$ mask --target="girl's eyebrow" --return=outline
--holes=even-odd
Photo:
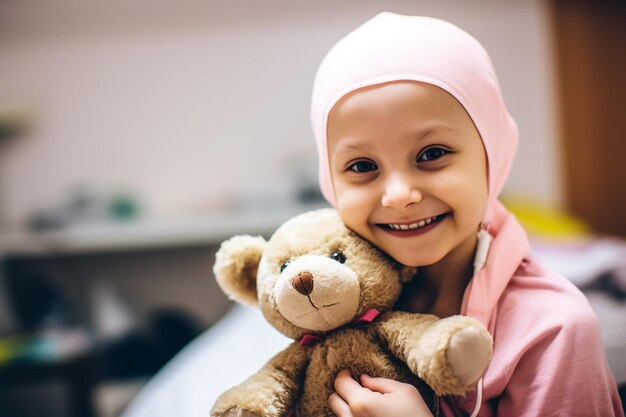
[[[446,125],[436,125],[427,128],[423,130],[417,135],[417,139],[419,140],[423,140],[424,139],[431,134],[436,132],[443,131],[448,131],[453,132],[456,130]]]
[[[360,142],[354,141],[346,144],[339,144],[335,150],[334,154],[332,155],[332,159],[336,159],[344,154],[348,153],[357,152],[362,152],[368,148],[368,146]]]

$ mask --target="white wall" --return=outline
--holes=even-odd
[[[436,16],[452,21],[477,37],[491,54],[509,109],[519,124],[522,137],[518,156],[506,192],[528,195],[553,203],[560,203],[560,182],[557,157],[547,16],[541,1],[483,0],[366,1],[362,0],[299,2],[291,0],[255,1],[231,0],[165,2],[141,0],[91,3],[68,0],[40,1],[0,2],[0,105],[25,103],[34,113],[36,123],[30,134],[4,147],[0,159],[0,204],[6,220],[14,224],[23,221],[34,209],[60,203],[77,185],[88,185],[102,195],[120,189],[135,191],[152,215],[197,213],[225,206],[240,194],[277,196],[290,185],[284,166],[301,167],[315,178],[316,159],[308,117],[309,98],[314,74],[323,55],[340,37],[381,10]]]

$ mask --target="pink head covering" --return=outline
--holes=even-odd
[[[405,16],[387,12],[383,12],[363,24],[338,42],[328,53],[319,67],[314,84],[311,111],[311,120],[319,156],[319,182],[323,194],[330,204],[335,205],[335,196],[330,174],[326,135],[328,114],[340,98],[350,92],[363,87],[392,81],[409,80],[424,82],[440,87],[455,97],[463,106],[473,121],[483,141],[487,156],[488,164],[489,201],[484,220],[489,223],[496,212],[497,198],[503,187],[511,167],[517,147],[518,137],[517,126],[505,107],[490,58],[480,43],[470,35],[451,23],[434,18],[417,16]]]

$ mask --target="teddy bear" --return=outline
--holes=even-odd
[[[305,212],[283,223],[269,239],[240,235],[223,242],[216,254],[214,274],[220,287],[234,301],[259,307],[266,320],[280,332],[295,341],[272,358],[256,373],[218,397],[211,411],[213,417],[254,416],[280,417],[291,416],[305,417],[334,416],[326,401],[332,393],[335,376],[347,368],[354,377],[364,373],[374,377],[384,377],[412,384],[417,388],[434,415],[438,414],[438,395],[463,395],[473,389],[488,365],[492,354],[492,338],[483,325],[473,318],[463,316],[441,317],[393,310],[404,283],[416,278],[416,269],[401,265],[344,225],[335,209],[327,208]]]

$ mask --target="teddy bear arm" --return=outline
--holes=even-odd
[[[304,349],[294,342],[267,362],[260,370],[240,384],[226,391],[218,397],[211,411],[211,417],[233,417],[237,416],[250,417],[258,416],[271,417],[285,417],[293,407],[297,398],[298,389],[308,362],[308,357]]]
[[[440,319],[434,315],[399,312],[388,312],[380,323],[378,328],[381,335],[387,342],[392,353],[407,364],[413,373],[420,377],[439,395],[463,395],[475,388],[475,384],[486,368],[492,356],[492,338],[482,324],[476,320],[466,316],[456,316]]]
[[[383,314],[377,324],[376,329],[380,337],[386,341],[389,349],[395,356],[408,364],[409,357],[419,346],[420,339],[438,318],[434,315],[410,313],[397,311],[391,311]],[[417,375],[417,369],[410,368]]]

